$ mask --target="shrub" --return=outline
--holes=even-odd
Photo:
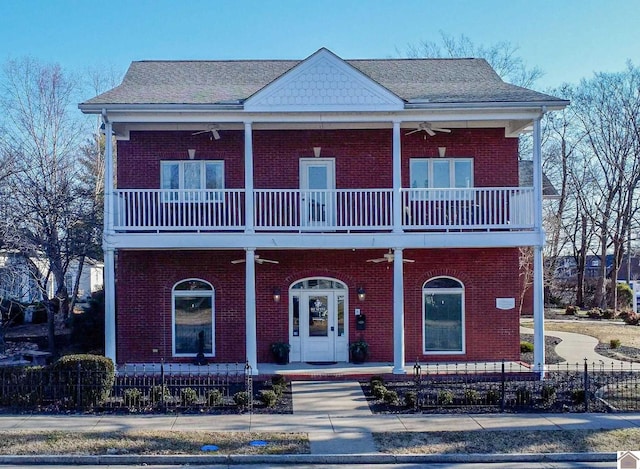
[[[542,386],[541,393],[541,397],[544,403],[548,404],[553,403],[556,399],[557,392],[556,390],[556,386],[546,384]]]
[[[390,405],[394,405],[398,404],[399,400],[399,398],[397,392],[392,390],[387,390],[384,395],[383,399],[385,403]]]
[[[473,389],[465,389],[464,394],[464,399],[465,403],[470,404],[476,404],[479,400],[479,392]]]
[[[406,407],[409,408],[415,408],[417,405],[417,393],[414,391],[409,391],[404,394],[404,402]]]
[[[371,390],[372,395],[377,399],[383,399],[387,389],[383,384],[377,384],[372,387]]]
[[[634,297],[633,292],[628,284],[624,283],[617,283],[617,291],[618,307],[623,308],[628,308],[632,306]]]
[[[377,384],[385,385],[384,384],[384,380],[381,376],[377,375],[375,375],[371,377],[369,381],[370,386],[372,387]]]
[[[108,358],[96,355],[80,354],[63,356],[51,366],[54,373],[54,384],[61,387],[59,395],[65,396],[70,404],[87,408],[94,406],[104,401],[110,393],[115,379],[115,372],[113,362]],[[79,383],[81,389],[76,389]]]
[[[81,350],[86,351],[95,349],[104,350],[104,330],[104,290],[92,293],[92,296],[80,314],[70,314],[71,338],[72,343],[78,346]]]
[[[153,403],[160,403],[161,401],[169,399],[171,397],[171,393],[167,385],[156,385],[151,388],[150,393],[150,398]]]
[[[610,348],[612,349],[616,349],[620,347],[621,346],[621,342],[620,339],[611,339],[610,342]]]
[[[0,404],[20,407],[40,405],[43,397],[43,390],[47,383],[46,379],[49,374],[43,373],[44,369],[42,366],[27,366],[25,367],[11,367],[0,370],[0,374],[4,380],[3,386],[0,386]]]
[[[633,311],[624,312],[621,316],[624,321],[627,325],[632,325],[636,326],[640,324],[640,314],[632,312]]]
[[[617,317],[618,313],[615,309],[608,308],[602,312],[602,318],[605,319],[614,319]]]
[[[531,396],[531,391],[525,387],[521,387],[516,390],[516,404],[521,405],[525,405],[530,403],[532,395]]]
[[[196,390],[190,387],[180,389],[180,400],[182,406],[190,406],[196,403],[198,399],[198,395]]]
[[[448,390],[443,390],[438,392],[437,398],[437,402],[438,404],[443,406],[448,405],[452,405],[454,401],[454,393]]]
[[[236,392],[233,396],[234,403],[239,407],[247,407],[249,403],[249,396],[248,392],[244,391]]]
[[[530,353],[534,351],[534,346],[531,342],[525,341],[521,341],[520,344],[520,349],[521,353]]]
[[[140,407],[142,400],[142,391],[137,388],[128,388],[123,393],[123,402],[126,407]]]
[[[275,393],[278,398],[281,398],[284,393],[286,389],[286,385],[277,385],[273,384],[271,390]]]
[[[221,392],[217,389],[212,389],[207,392],[206,397],[207,404],[210,406],[218,406],[223,404],[223,396]]]
[[[276,404],[278,400],[278,396],[276,394],[273,390],[262,390],[260,393],[260,399],[266,407],[274,407]]]
[[[281,375],[274,375],[271,379],[272,386],[281,386],[286,387],[287,383],[285,376]]]
[[[585,393],[584,389],[573,389],[571,392],[571,397],[574,403],[577,404],[581,404],[585,402]]]
[[[580,309],[578,306],[570,305],[566,307],[565,311],[565,315],[576,315]]]
[[[595,307],[589,310],[588,314],[589,318],[594,319],[602,319],[604,316],[604,311],[600,308]]]
[[[486,403],[490,405],[495,405],[499,403],[500,401],[500,392],[494,388],[490,388],[486,393],[485,400]]]

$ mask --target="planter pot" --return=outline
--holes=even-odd
[[[280,353],[272,352],[272,354],[274,358],[275,363],[281,365],[285,365],[289,363],[289,354],[288,352],[284,352]]]
[[[357,364],[361,364],[365,362],[367,357],[367,352],[364,350],[360,349],[356,349],[351,351],[351,359],[352,363]]]

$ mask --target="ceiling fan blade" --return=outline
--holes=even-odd
[[[238,259],[236,260],[232,260],[231,263],[234,264],[244,263],[245,261],[245,259]]]
[[[415,260],[409,259],[403,259],[403,262],[408,263],[415,263]]]
[[[192,137],[194,135],[197,135],[210,132],[210,130],[201,130],[203,131],[199,131],[192,133]]]
[[[415,129],[406,133],[405,134],[405,135],[409,135],[420,131],[421,130],[423,129],[417,128],[419,129]]]
[[[379,263],[383,262],[387,260],[386,258],[378,258],[376,259],[369,259],[365,262]]]
[[[451,129],[440,128],[432,127],[432,131],[433,130],[446,133],[451,133]]]
[[[279,264],[279,261],[267,259],[257,259],[257,262],[261,264],[264,263]]]
[[[435,136],[435,132],[430,128],[429,127],[425,127],[424,129],[426,133],[430,135],[431,136]]]

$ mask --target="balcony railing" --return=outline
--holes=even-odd
[[[393,189],[346,189],[324,190],[272,189],[255,189],[253,195],[254,216],[253,225],[255,230],[265,232],[354,232],[390,231],[394,228]],[[414,231],[469,230],[528,230],[534,227],[533,188],[500,188],[438,189],[402,189],[400,194],[402,210],[402,229]],[[120,189],[114,191],[114,230],[122,232],[187,231],[242,231],[246,228],[245,211],[245,191],[241,189],[207,190],[172,190]]]

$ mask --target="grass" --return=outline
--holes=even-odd
[[[572,332],[587,335],[597,338],[600,343],[609,345],[612,340],[619,339],[622,345],[636,348],[640,348],[640,328],[637,326],[630,326],[623,323],[611,323],[606,321],[588,322],[577,320],[569,322],[545,322],[545,331],[551,331]],[[533,323],[522,323],[523,327],[533,328]]]
[[[206,454],[309,454],[310,450],[307,434],[301,433],[259,433],[237,432],[173,431],[84,432],[47,431],[3,431],[0,440],[0,455],[94,455],[117,454],[146,455],[156,454],[163,455],[184,455],[205,454],[200,448],[205,445],[217,445],[220,451]],[[263,440],[268,442],[267,446],[255,447],[248,444],[254,440]]]
[[[505,454],[538,453],[591,452],[610,452],[636,447],[640,434],[640,429],[619,429],[617,430],[560,430],[548,431],[544,430],[484,431],[428,432],[374,433],[374,438],[381,452],[395,454],[447,454],[456,453]]]

